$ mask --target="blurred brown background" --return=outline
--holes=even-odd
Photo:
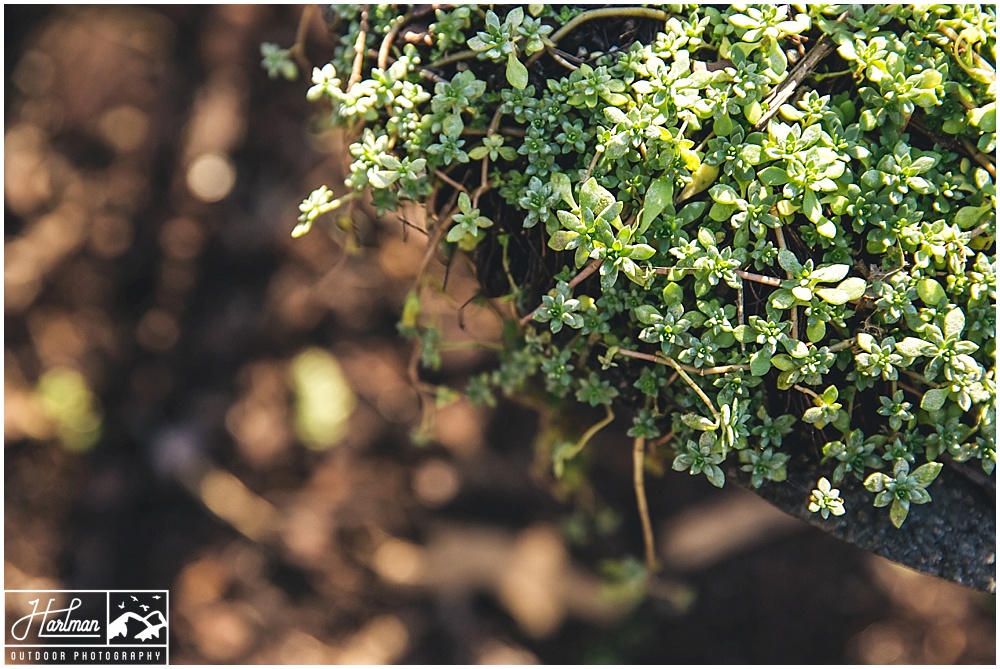
[[[300,7],[61,7],[5,6],[5,588],[170,588],[172,661],[176,663],[392,663],[431,662],[995,663],[995,598],[892,565],[806,527],[739,489],[717,490],[674,471],[647,482],[664,571],[646,595],[601,575],[603,561],[642,552],[630,482],[630,445],[620,424],[598,437],[593,456],[595,495],[581,507],[568,504],[552,489],[531,445],[540,422],[532,411],[507,402],[488,412],[455,401],[424,424],[420,446],[410,438],[423,416],[405,373],[411,347],[396,335],[395,322],[423,251],[423,237],[396,217],[377,220],[361,207],[353,212],[358,239],[318,229],[298,241],[289,238],[301,198],[321,183],[337,184],[344,156],[338,139],[315,134],[305,83],[269,80],[259,66],[261,41],[293,44]],[[499,327],[488,309],[468,308],[460,325],[454,309],[476,292],[468,268],[455,264],[437,318],[453,340],[489,339]],[[491,363],[489,352],[448,352],[436,380],[456,384]],[[317,64],[328,47],[319,24],[311,31],[306,54]]]

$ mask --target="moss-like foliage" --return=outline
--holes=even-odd
[[[308,97],[324,106],[332,123],[357,129],[347,195],[368,193],[379,211],[395,210],[404,200],[427,204],[432,243],[471,253],[487,245],[503,258],[491,271],[509,284],[511,327],[496,369],[471,381],[469,397],[489,403],[496,388],[508,393],[543,387],[550,399],[626,408],[635,417],[630,432],[655,457],[666,449],[675,469],[700,474],[721,488],[726,461],[737,462],[752,487],[784,480],[787,459],[800,452],[819,458],[828,470],[806,505],[826,516],[844,513],[834,486],[865,486],[898,527],[912,505],[930,501],[926,488],[945,464],[974,462],[991,475],[995,464],[995,7],[982,5],[733,5],[585,9],[544,5],[483,7],[337,6],[331,24],[340,41],[334,59],[313,71]],[[439,339],[432,323],[419,314],[419,284],[404,313],[402,331],[424,340],[424,361],[434,364]],[[340,203],[324,186],[304,201],[298,235]],[[556,471],[564,475],[577,459],[584,441],[554,448]],[[284,74],[279,50],[269,46],[267,67]]]

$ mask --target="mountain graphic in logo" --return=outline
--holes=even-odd
[[[144,618],[133,612],[126,612],[110,623],[108,630],[108,640],[121,636],[125,638],[132,638],[141,641],[147,641],[153,638],[159,638],[160,630],[166,627],[166,621],[160,611],[154,611]],[[129,637],[129,627],[128,622],[132,620],[137,621],[143,626],[134,636]],[[158,619],[154,624],[149,621],[154,618]]]
[[[123,594],[109,602],[112,615],[118,614],[108,626],[108,643],[117,644],[154,641],[154,643],[166,643],[166,635],[160,633],[168,627],[165,612],[165,600],[159,595],[150,595],[143,593],[138,596],[130,594]]]

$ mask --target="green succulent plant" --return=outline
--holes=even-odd
[[[366,6],[339,6],[341,39],[330,61],[314,69],[309,97],[324,105],[331,124],[364,130],[352,146],[348,196],[369,193],[381,211],[408,201],[427,204],[432,246],[469,252],[491,239],[511,253],[513,237],[535,249],[553,276],[536,289],[507,266],[511,326],[496,370],[471,380],[469,398],[490,404],[496,393],[541,392],[554,407],[569,401],[632,414],[640,470],[648,439],[673,455],[673,468],[703,475],[720,488],[734,471],[753,486],[780,485],[807,434],[819,435],[828,474],[803,504],[825,517],[844,514],[843,501],[831,483],[866,487],[898,527],[946,464],[976,462],[989,474],[995,467],[996,402],[995,325],[995,7],[988,5],[736,5],[571,9],[541,5],[437,8],[426,39],[399,40],[400,27],[413,23],[422,10],[404,5],[370,12]],[[608,52],[587,49],[582,35],[590,22],[627,18],[653,37],[642,42],[627,34]],[[437,329],[419,310],[420,276],[404,316],[409,336],[426,338]],[[298,235],[338,203],[322,188],[303,203]],[[556,472],[564,473],[603,418],[576,444],[554,450]],[[286,74],[278,52],[269,48],[264,63],[272,73]]]

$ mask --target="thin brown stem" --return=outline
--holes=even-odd
[[[455,189],[462,192],[467,192],[467,189],[461,184],[452,179],[445,173],[438,169],[439,170],[435,170],[435,174],[438,178],[447,183]]]
[[[975,228],[971,231],[970,236],[970,240],[982,234],[989,228],[991,224],[995,225],[995,221],[990,221],[988,220]]]
[[[842,350],[846,349],[852,346],[855,340],[851,339],[847,339],[839,342],[829,347],[829,352],[838,352]]]
[[[404,15],[396,22],[385,36],[380,47],[378,57],[378,68],[385,71],[387,67],[389,54],[392,46],[401,28],[408,23],[412,18],[412,12]]]
[[[578,70],[580,68],[572,63],[571,63],[559,54],[558,50],[553,47],[547,47],[547,51],[552,58],[558,63],[567,69],[574,71]]]
[[[964,46],[975,62],[977,67],[989,73],[995,73],[995,67],[987,61],[974,49],[967,42],[962,36],[954,32],[950,27],[943,25],[939,25],[938,30],[949,38],[953,43],[957,58],[957,50],[960,46]]]
[[[715,134],[713,130],[701,141],[694,151],[696,153],[701,154],[707,144],[711,139],[715,138]],[[679,134],[683,136],[683,127]]]
[[[352,68],[352,72],[346,90],[350,91],[355,85],[361,81],[363,65],[369,20],[369,5],[365,4],[361,8],[359,32],[354,47],[355,56]]]
[[[596,151],[595,155],[587,169],[584,176],[581,180],[583,182],[587,181],[590,177],[592,172],[603,153],[602,151]]]
[[[711,401],[701,388],[691,378],[687,373],[682,365],[671,358],[664,356],[663,359],[666,363],[674,368],[685,382],[689,385],[706,405],[714,418],[718,420],[719,416],[717,411]]]
[[[633,483],[636,496],[638,510],[642,526],[645,554],[645,561],[647,569],[650,574],[654,573],[657,568],[654,537],[649,512],[644,483],[645,441],[644,437],[636,437],[633,443]]]
[[[797,307],[793,306],[791,309],[790,314],[791,329],[790,336],[794,339],[798,339],[798,314]],[[787,247],[781,226],[773,228],[779,249],[783,250],[787,250]],[[792,279],[793,277],[790,272],[786,272],[787,279]]]
[[[741,285],[741,287],[737,289],[737,310],[738,326],[743,326],[745,322],[744,311],[744,291]],[[741,353],[745,353],[745,344],[741,339],[740,346]]]
[[[806,387],[795,384],[793,388],[804,394],[808,395],[816,399],[820,396],[814,391]]]
[[[667,434],[663,436],[653,440],[649,442],[649,447],[653,449],[657,448],[671,441],[674,437],[674,433],[672,431]]]
[[[961,143],[966,152],[989,173],[995,180],[996,176],[996,172],[995,167],[988,157],[979,151],[970,143],[966,140],[961,140]]]
[[[688,370],[701,375],[716,374],[745,369],[749,369],[749,365],[730,365],[700,370],[686,366],[665,355],[652,355],[626,349],[618,349],[615,353],[625,356],[645,360],[659,364],[665,364],[672,367],[695,392],[707,406],[713,416],[718,420],[718,413],[710,399],[688,374]]]
[[[481,165],[480,184],[474,193],[472,199],[472,207],[474,208],[478,207],[479,198],[484,193],[489,190],[488,170],[489,168],[489,155],[482,157]]]
[[[304,73],[308,74],[311,64],[305,56],[305,44],[308,34],[308,29],[319,8],[317,5],[311,4],[304,7],[297,28],[295,42],[289,51],[295,58],[300,67]]]
[[[940,384],[930,381],[920,374],[909,370],[901,370],[904,374],[917,381],[921,383],[925,384],[931,388],[937,388],[941,387]]]
[[[781,280],[775,277],[766,276],[740,270],[736,270],[736,274],[741,278],[750,281],[774,287],[780,287],[781,283]]]
[[[430,237],[416,274],[413,290],[419,291],[421,283],[432,258],[440,242],[453,222],[453,216],[456,212],[455,205],[458,193],[457,190],[453,195],[449,204],[445,211],[449,212],[434,226],[433,234]]]
[[[783,232],[780,226],[773,229],[775,233],[777,244],[780,249],[787,250],[787,245],[784,238]],[[788,274],[788,278],[792,278],[790,274]]]
[[[606,413],[605,417],[590,427],[564,456],[566,460],[571,459],[580,453],[589,441],[602,429],[611,423],[614,419],[614,414],[609,403],[604,405]]]
[[[629,349],[617,349],[616,355],[638,359],[658,364],[666,364],[662,359],[655,355]]]
[[[490,189],[488,173],[490,163],[488,154],[482,158],[481,166],[480,185],[472,195],[472,206],[477,207],[480,196]],[[491,136],[496,133],[502,114],[502,106],[498,106],[492,118],[486,134],[487,137]]]
[[[767,109],[761,117],[753,127],[756,132],[765,127],[770,119],[776,115],[780,107],[791,99],[798,87],[815,69],[824,58],[832,52],[835,46],[830,38],[824,33],[809,52],[789,74],[787,78],[773,90],[763,101]],[[843,20],[847,15],[846,11],[837,21]]]
[[[502,135],[512,137],[525,137],[526,133],[524,129],[512,127],[503,127],[498,130]],[[462,132],[462,136],[485,136],[490,134],[490,129],[465,128]]]
[[[637,7],[611,7],[585,11],[575,17],[554,33],[549,39],[550,43],[554,45],[584,22],[599,19],[608,19],[624,17],[646,18],[660,20],[665,22],[670,18],[671,14],[662,10]],[[544,51],[539,51],[528,60],[528,65],[536,61]]]
[[[697,375],[702,377],[723,374],[738,371],[748,371],[750,368],[749,364],[733,364],[702,368],[698,368],[680,363],[660,353],[651,354],[633,350],[620,348],[616,350],[616,355],[638,359],[659,364],[669,365],[676,370]]]
[[[420,75],[437,83],[448,83],[448,80],[433,72],[423,67],[420,71]]]
[[[439,69],[447,65],[476,57],[479,53],[471,49],[454,53],[435,61],[427,66],[430,70]]]

